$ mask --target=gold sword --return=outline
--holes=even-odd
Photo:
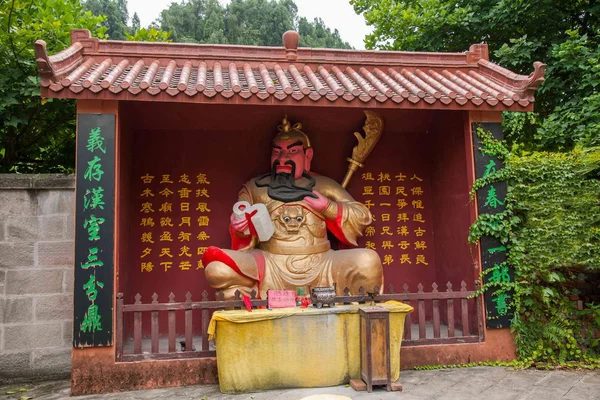
[[[357,171],[359,167],[363,168],[363,164],[381,137],[384,125],[382,117],[373,111],[365,110],[366,120],[363,129],[365,136],[358,132],[354,132],[354,136],[358,139],[358,143],[353,149],[351,157],[347,158],[349,164],[347,172],[341,184],[342,188],[346,188],[355,171]]]

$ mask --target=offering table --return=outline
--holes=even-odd
[[[244,310],[221,311],[215,312],[209,326],[209,335],[216,334],[215,338],[218,358],[218,372],[220,388],[223,393],[241,393],[281,388],[333,386],[348,383],[350,379],[360,378],[360,336],[359,305],[341,305],[336,307],[319,309],[312,307],[308,308],[258,309],[251,312]],[[398,380],[400,371],[400,349],[406,315],[414,309],[410,306],[399,302],[377,304],[390,310],[390,356],[392,381]]]

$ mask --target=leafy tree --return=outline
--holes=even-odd
[[[49,53],[55,53],[70,46],[70,32],[72,28],[86,28],[102,38],[106,29],[100,25],[105,18],[94,16],[83,9],[78,0],[39,0],[34,2],[22,0],[0,2],[0,172],[57,172],[72,171],[74,162],[75,146],[75,131],[74,127],[75,101],[51,99],[45,100],[40,97],[40,84],[34,57],[33,43],[38,39],[45,39]]]
[[[134,33],[138,31],[141,27],[141,25],[139,17],[136,11],[134,14],[132,18],[131,27],[132,32]]]
[[[136,30],[133,35],[126,33],[127,40],[132,41],[159,42],[171,42],[170,36],[172,32],[166,32],[155,28],[152,26],[148,28],[143,28]]]
[[[173,40],[177,42],[218,43],[228,43],[224,36],[224,15],[225,11],[218,0],[193,0],[188,2],[174,3],[167,9],[162,11],[159,19],[160,27],[164,30],[172,31]]]
[[[301,35],[300,46],[346,48],[350,48],[349,44],[340,38],[339,32],[329,30],[320,19],[310,22],[303,18],[298,17],[296,3],[292,0],[233,0],[224,8],[218,0],[185,0],[180,3],[172,3],[168,9],[163,10],[159,19],[161,29],[171,31],[174,42],[214,43],[271,46],[281,46],[282,42],[281,36],[286,30],[297,29]]]
[[[429,51],[465,51],[470,44],[484,42],[488,44],[493,61],[522,74],[529,74],[533,61],[540,60],[548,64],[545,82],[536,93],[535,114],[510,114],[505,117],[510,140],[525,143],[532,149],[559,150],[571,149],[578,142],[591,146],[600,144],[598,107],[599,103],[597,88],[600,81],[599,57],[600,29],[600,4],[595,0],[574,0],[566,1],[544,0],[535,1],[521,0],[382,0],[350,0],[356,11],[363,14],[368,25],[374,26],[374,32],[365,38],[366,48]]]
[[[85,8],[85,9],[91,11],[93,15],[100,16],[105,16],[104,24],[107,28],[107,37],[114,40],[125,40],[129,30],[128,25],[129,15],[128,17],[127,0],[87,0],[83,3]]]
[[[349,44],[343,41],[337,29],[333,31],[324,24],[323,20],[319,18],[315,18],[311,24],[304,16],[298,19],[298,32],[300,36],[300,41],[299,46],[302,47],[325,48],[339,48],[346,49],[350,48]]]

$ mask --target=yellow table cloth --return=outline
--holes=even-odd
[[[214,313],[208,328],[209,338],[216,334],[217,363],[220,388],[223,393],[240,393],[281,388],[333,386],[346,383],[351,379],[360,378],[360,338],[359,305],[344,305],[331,308],[308,308],[260,309],[249,312],[244,310],[219,311]],[[390,346],[392,381],[399,379],[400,365],[400,348],[406,314],[414,310],[411,306],[396,301],[377,304],[390,310]]]

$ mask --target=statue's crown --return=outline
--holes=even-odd
[[[278,126],[278,133],[273,140],[273,142],[279,141],[298,140],[302,141],[304,148],[310,148],[311,146],[310,140],[306,134],[301,130],[303,125],[299,122],[293,125],[291,123],[287,118],[287,114],[282,120],[282,124]]]

